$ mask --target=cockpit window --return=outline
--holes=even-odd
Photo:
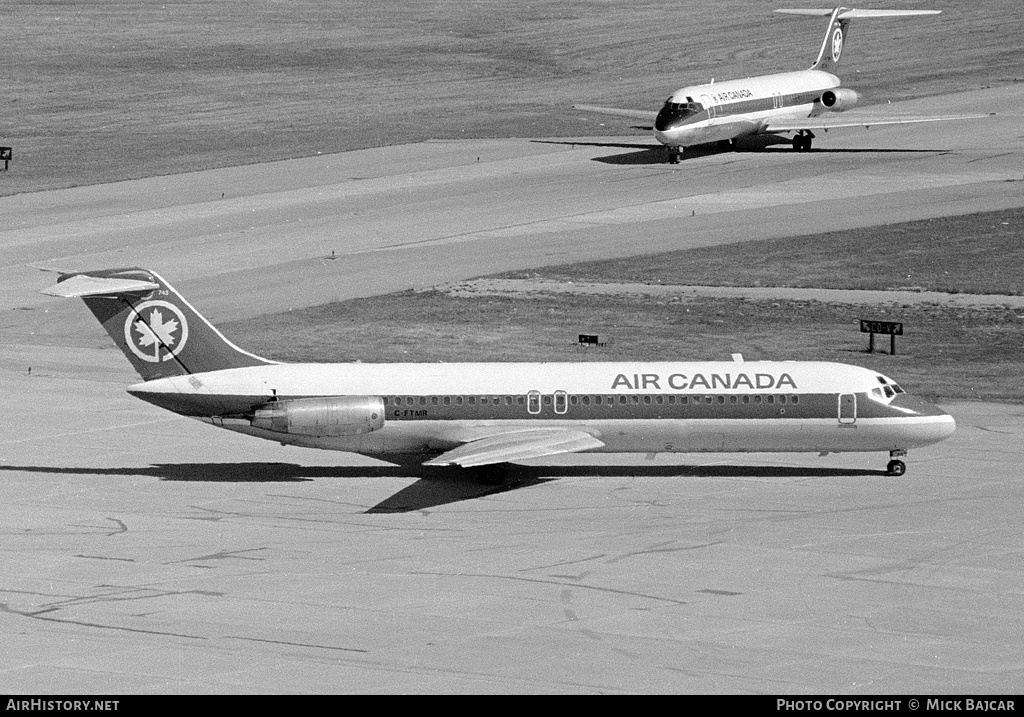
[[[671,111],[689,114],[700,112],[703,108],[703,107],[700,103],[694,102],[689,98],[687,98],[687,102],[672,102],[672,97],[665,103],[665,108]]]
[[[874,399],[887,403],[894,397],[905,392],[900,386],[893,381],[881,375],[875,375],[880,386],[871,390],[871,394]]]

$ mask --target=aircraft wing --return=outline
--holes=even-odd
[[[768,122],[760,131],[764,133],[777,133],[807,130],[827,130],[835,128],[854,127],[863,127],[868,128],[874,126],[921,123],[926,122],[975,120],[991,116],[990,114],[935,116],[905,116],[883,115],[872,116],[861,113],[855,116],[844,117],[824,115],[802,119],[791,119]]]
[[[455,464],[464,467],[471,467],[534,458],[539,458],[566,453],[579,452],[604,446],[603,442],[586,432],[578,430],[552,428],[493,434],[464,444],[428,461],[424,465],[442,466]]]
[[[627,109],[602,107],[582,104],[574,105],[572,109],[603,114],[648,120],[652,121],[657,117],[658,111]]]

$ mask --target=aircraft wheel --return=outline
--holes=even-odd
[[[670,147],[669,150],[669,164],[679,164],[682,153],[681,148]]]
[[[906,471],[906,464],[900,460],[890,460],[887,465],[887,475],[897,477],[904,475]]]

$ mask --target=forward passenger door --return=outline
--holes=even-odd
[[[840,394],[838,401],[838,420],[840,424],[854,424],[857,416],[856,407],[856,394]]]

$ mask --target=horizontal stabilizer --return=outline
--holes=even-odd
[[[161,288],[158,284],[143,280],[109,277],[99,277],[86,274],[77,274],[48,288],[41,290],[40,293],[63,298],[81,298],[95,296],[114,296],[131,293],[147,293]]]
[[[191,306],[176,290],[155,272],[137,267],[62,273],[57,284],[42,290],[43,294],[64,298],[81,298],[139,374],[146,381],[188,374],[265,365],[274,363],[239,348],[229,341]]]
[[[582,104],[573,105],[573,109],[583,111],[609,115],[626,117],[639,119],[654,120],[657,116],[658,112],[649,110],[626,109],[602,107]]]
[[[901,10],[847,9],[842,11],[837,15],[837,19],[852,19],[933,15],[940,14],[942,10]],[[831,15],[835,9],[808,9],[776,9],[776,13],[819,17]]]
[[[469,442],[428,461],[425,465],[442,466],[455,464],[464,467],[472,467],[584,451],[599,448],[606,444],[584,431],[563,429],[539,429],[514,432],[500,433]]]

